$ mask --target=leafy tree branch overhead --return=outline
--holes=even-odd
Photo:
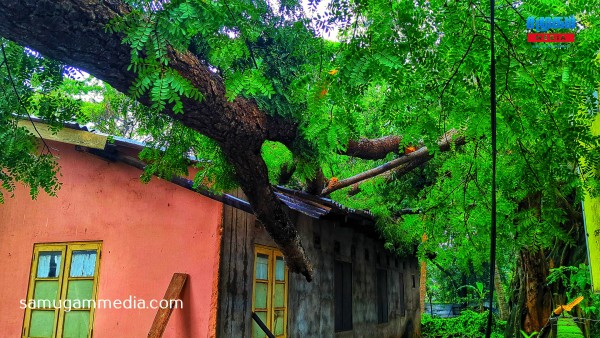
[[[1,11],[3,21],[0,34],[18,43],[32,48],[46,56],[87,71],[123,92],[132,92],[137,99],[217,142],[229,162],[235,169],[236,179],[248,197],[258,218],[285,253],[291,271],[303,273],[310,281],[312,270],[293,225],[277,200],[269,183],[268,171],[260,155],[262,144],[267,140],[280,142],[293,149],[294,143],[301,143],[297,117],[268,113],[268,109],[262,108],[253,100],[227,92],[223,79],[207,62],[191,51],[181,48],[207,28],[198,26],[193,36],[177,36],[167,41],[166,36],[172,28],[190,29],[184,25],[193,23],[180,21],[181,28],[172,19],[188,18],[195,21],[202,20],[199,16],[215,14],[214,8],[173,3],[155,3],[159,8],[134,9],[122,3],[101,1],[68,1],[28,3],[7,2]],[[348,150],[353,156],[369,158],[381,157],[398,149],[398,137],[385,144],[379,140],[352,142]],[[317,39],[300,25],[304,39]],[[232,22],[232,31],[240,22]],[[221,29],[224,25],[219,23],[214,29]],[[247,52],[252,52],[255,47],[248,46]],[[30,13],[24,17],[15,13]],[[189,39],[173,43],[174,39]],[[142,23],[132,24],[134,18]],[[257,60],[252,54],[253,64]],[[121,42],[126,40],[130,45]],[[254,71],[250,68],[243,71]]]

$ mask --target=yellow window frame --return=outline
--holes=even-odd
[[[26,302],[28,306],[32,302],[34,296],[36,281],[58,281],[57,301],[62,302],[67,299],[68,283],[75,280],[93,280],[92,293],[92,299],[95,303],[97,299],[98,279],[100,266],[102,242],[68,242],[66,243],[34,244],[29,283]],[[70,277],[72,255],[74,251],[96,251],[96,260],[94,273],[93,277]],[[38,278],[37,274],[39,259],[39,255],[43,252],[61,252],[60,272],[57,278]],[[54,325],[52,331],[52,338],[61,338],[63,334],[65,312],[65,307],[53,308],[54,314]],[[25,314],[22,332],[22,338],[33,338],[29,335],[31,322],[32,308],[27,306],[25,309]],[[79,310],[89,310],[89,316],[88,337],[92,337],[95,309],[92,305],[90,308],[83,308]],[[69,311],[77,311],[74,308]],[[52,309],[48,307],[48,312]]]
[[[263,323],[275,334],[274,330],[275,322],[275,315],[276,311],[284,310],[283,327],[283,334],[275,336],[278,338],[283,338],[287,337],[288,296],[288,269],[287,265],[284,265],[284,281],[276,281],[276,266],[277,258],[281,258],[283,261],[283,254],[276,248],[259,245],[255,245],[254,259],[253,280],[252,307],[252,312],[266,312],[267,323]],[[257,309],[255,302],[256,287],[257,283],[267,283],[267,298],[266,309]],[[260,253],[268,257],[268,275],[266,280],[258,279],[256,277],[256,272],[257,258]],[[275,286],[278,285],[284,284],[284,307],[274,307],[275,291]],[[252,326],[254,326],[254,320],[252,320]],[[260,338],[263,338],[262,334]]]

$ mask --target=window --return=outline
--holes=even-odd
[[[287,325],[287,282],[288,284],[287,268],[284,262],[283,256],[280,251],[274,248],[260,246],[256,246],[255,251],[253,298],[252,309],[263,322],[276,337],[286,337]],[[255,338],[264,338],[266,335],[253,319],[253,331],[252,336]]]
[[[34,246],[34,252],[33,256],[23,331],[23,337],[46,337],[59,338],[63,337],[78,338],[91,337],[94,317],[94,309],[91,303],[96,300],[101,243],[87,243],[42,244]]]
[[[335,328],[336,332],[352,330],[352,267],[351,263],[336,260],[335,263],[334,280]]]
[[[388,299],[387,276],[387,270],[381,269],[377,269],[377,303],[378,323],[384,323],[388,322]]]

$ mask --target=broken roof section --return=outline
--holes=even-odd
[[[133,155],[132,151],[135,155],[148,146],[145,143],[129,139],[98,133],[76,123],[65,123],[63,129],[56,131],[39,119],[34,118],[30,121],[24,120],[19,121],[19,125],[26,128],[35,135],[46,139],[75,145],[79,150],[93,154],[111,161],[119,161],[144,171],[146,164]],[[316,219],[332,219],[341,221],[345,226],[351,227],[358,231],[376,236],[374,217],[369,211],[350,209],[330,199],[278,186],[274,188],[276,196],[289,208]],[[203,195],[216,201],[253,214],[252,206],[246,201],[228,194],[218,194],[202,188],[194,188],[193,181],[182,177],[173,177],[170,182]],[[194,162],[199,161],[194,156],[189,159]],[[113,142],[108,142],[109,138]]]

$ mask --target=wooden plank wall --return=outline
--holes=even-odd
[[[223,223],[221,253],[221,262],[219,270],[219,288],[218,337],[251,337],[250,325],[251,317],[253,254],[252,248],[254,235],[255,221],[253,216],[224,204],[223,209]]]
[[[288,301],[290,308],[289,337],[338,337],[342,338],[375,337],[420,337],[419,282],[418,262],[416,258],[398,258],[385,251],[382,242],[331,222],[315,221],[307,217],[302,216],[297,219],[304,245],[313,262],[315,270],[315,278],[313,283],[306,283],[302,276],[290,275],[290,289]],[[334,260],[340,260],[352,263],[352,288],[353,298],[352,307],[353,331],[334,333]],[[377,268],[387,269],[388,303],[388,323],[377,324]],[[315,245],[314,236],[320,236],[320,248]],[[339,245],[339,253],[334,252]],[[413,277],[416,284],[412,284]]]
[[[397,258],[384,251],[383,243],[331,221],[319,221],[293,211],[292,215],[300,231],[304,246],[314,265],[315,277],[312,283],[307,283],[301,275],[289,274],[288,317],[288,337],[399,337],[420,337],[419,282],[418,262],[416,258]],[[224,205],[221,264],[220,268],[218,337],[251,337],[252,279],[254,259],[253,250],[255,244],[275,246],[264,230],[256,227],[254,216]],[[334,333],[334,263],[336,259],[352,263],[353,283],[352,287],[353,299],[353,331]],[[388,269],[388,323],[377,324],[376,279],[378,267]],[[334,252],[337,245],[340,252]],[[238,192],[237,197],[244,197]]]

